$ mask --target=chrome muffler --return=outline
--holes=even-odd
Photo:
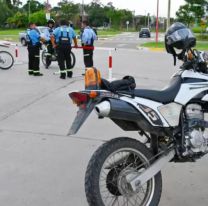
[[[113,99],[109,99],[100,103],[95,106],[96,113],[97,113],[99,117],[108,117],[113,119],[117,119],[131,121],[137,121],[142,118],[139,112],[139,111],[130,104],[122,100]]]
[[[98,115],[98,116],[103,117],[108,117],[110,113],[111,109],[111,106],[109,101],[104,101],[100,103],[95,106],[95,110]]]

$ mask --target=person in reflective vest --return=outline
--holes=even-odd
[[[53,46],[51,41],[51,37],[53,34],[55,23],[56,22],[52,19],[50,19],[50,21],[49,19],[47,23],[47,27],[44,31],[44,35],[45,43],[47,47],[47,50],[46,63],[45,67],[47,70],[50,64],[51,57],[54,52]]]
[[[54,48],[56,48],[57,54],[58,63],[60,68],[60,78],[65,80],[66,76],[70,78],[72,77],[73,73],[71,66],[71,49],[72,39],[74,40],[74,44],[76,48],[77,46],[77,41],[75,32],[69,25],[68,21],[64,20],[61,20],[60,22],[60,26],[54,30],[53,34],[52,43]]]
[[[36,28],[36,24],[31,22],[30,24],[29,22],[29,27],[27,31],[27,36],[28,54],[29,61],[28,64],[28,74],[31,75],[37,76],[41,76],[44,74],[40,73],[40,50],[41,42],[40,44],[41,38],[40,34]]]
[[[82,46],[88,47],[86,46],[92,47],[94,46],[94,42],[97,38],[96,34],[95,33],[91,27],[89,25],[88,21],[83,21],[82,24],[82,29],[81,38]],[[84,63],[86,68],[93,67],[93,49],[85,49],[84,47],[83,51],[84,59]]]

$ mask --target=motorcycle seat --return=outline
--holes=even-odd
[[[168,86],[164,89],[160,91],[155,90],[141,89],[135,89],[134,91],[134,95],[137,97],[145,98],[150,100],[166,104],[174,101],[175,98],[180,88],[182,80],[180,76],[174,76]]]

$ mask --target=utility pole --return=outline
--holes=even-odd
[[[49,4],[49,0],[47,0],[46,3],[46,20],[49,20],[51,18],[50,15],[50,10],[49,6],[50,8]]]
[[[147,27],[146,20],[147,16],[146,13],[146,9],[145,12],[145,27]]]
[[[30,22],[30,20],[31,8],[30,9],[31,5],[30,6],[31,1],[29,0],[27,1],[28,5],[28,22]]]
[[[159,29],[159,0],[157,0],[157,11],[156,24],[156,43],[158,43]]]
[[[132,11],[132,28],[135,29],[136,29],[135,24],[135,11],[136,10]]]
[[[84,14],[84,0],[82,0],[82,20],[83,22]]]
[[[148,28],[150,28],[150,13],[148,13]]]
[[[168,0],[168,9],[167,20],[167,24],[166,28],[167,30],[170,26],[170,18],[171,4],[171,0]]]

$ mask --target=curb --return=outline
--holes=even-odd
[[[150,51],[161,52],[165,51],[165,49],[163,48],[149,48]]]

